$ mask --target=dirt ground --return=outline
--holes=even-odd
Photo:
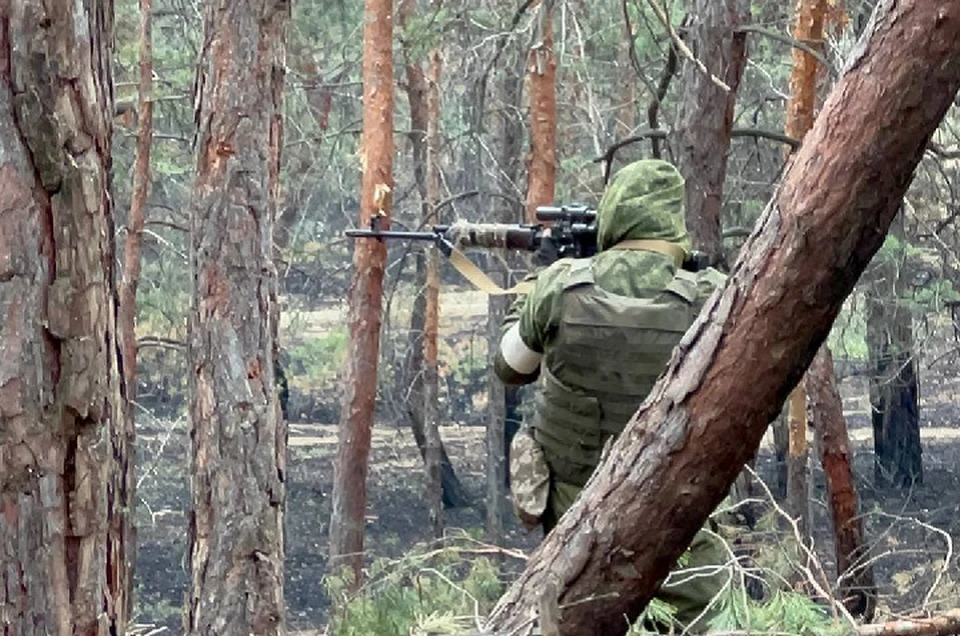
[[[927,600],[941,598],[946,605],[960,606],[960,576],[955,546],[960,545],[960,412],[960,359],[955,353],[936,362],[932,369],[921,363],[921,413],[925,471],[923,483],[908,490],[875,489],[872,484],[872,450],[864,379],[854,378],[844,381],[845,410],[853,439],[861,509],[865,516],[883,613],[909,613]],[[138,499],[139,548],[136,575],[136,620],[176,634],[181,632],[181,608],[189,576],[185,570],[185,511],[190,501],[186,473],[189,449],[185,420],[175,422],[144,419],[139,424],[139,469]],[[330,424],[298,423],[290,426],[286,527],[286,596],[290,631],[324,629],[329,605],[322,588],[326,552],[336,428]],[[370,474],[367,549],[372,556],[396,556],[428,537],[429,522],[421,497],[421,462],[409,431],[385,424],[375,428]],[[444,425],[442,436],[459,474],[479,503],[474,508],[446,511],[447,526],[475,530],[483,527],[484,452],[482,427]],[[817,552],[829,569],[832,559],[821,472],[812,461],[814,526]],[[540,538],[524,534],[508,514],[508,544],[528,551]],[[772,484],[773,460],[770,440],[766,439],[758,458],[758,474]]]

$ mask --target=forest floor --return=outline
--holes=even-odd
[[[873,488],[872,445],[865,380],[856,377],[843,381],[841,390],[854,448],[857,484],[881,598],[880,611],[886,616],[910,613],[932,598],[960,606],[960,573],[954,547],[960,544],[960,377],[957,353],[921,367],[921,417],[924,470],[923,483],[906,490]],[[189,578],[185,566],[189,441],[185,419],[166,421],[143,417],[138,424],[138,509],[139,543],[135,586],[136,622],[166,628],[164,634],[181,634],[181,610]],[[336,426],[323,423],[292,423],[290,429],[287,481],[285,588],[290,632],[322,630],[328,621],[329,602],[323,588],[336,440]],[[397,557],[430,538],[428,517],[422,498],[422,464],[410,431],[390,425],[378,425],[374,432],[370,467],[366,549],[372,557]],[[459,476],[478,502],[475,507],[445,511],[446,526],[481,534],[484,523],[484,428],[449,424],[440,432]],[[816,551],[829,571],[833,559],[822,472],[814,460],[812,493]],[[540,539],[539,533],[524,534],[506,508],[507,546],[530,551]],[[758,458],[757,473],[768,483],[773,483],[774,465],[771,437],[768,432]]]

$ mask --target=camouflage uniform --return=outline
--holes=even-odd
[[[561,259],[540,272],[530,293],[513,304],[504,325],[504,340],[495,366],[499,377],[508,385],[539,380],[532,426],[517,433],[511,453],[511,479],[515,511],[529,529],[539,522],[547,533],[571,505],[598,464],[605,443],[620,433],[650,390],[686,329],[691,325],[706,299],[723,280],[723,275],[712,269],[692,274],[680,268],[683,255],[691,246],[684,219],[684,180],[671,164],[657,160],[642,160],[624,167],[613,177],[598,207],[598,254],[589,259]],[[658,596],[678,608],[678,622],[689,625],[728,578],[722,573],[671,586],[669,579]],[[726,551],[709,532],[700,531],[688,551],[688,568],[726,562]],[[505,353],[511,330],[526,354],[543,356],[537,368],[524,372],[512,367]]]

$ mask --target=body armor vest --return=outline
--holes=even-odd
[[[696,303],[698,292],[695,274],[679,270],[663,291],[651,298],[634,298],[607,292],[596,285],[589,259],[573,264],[563,291],[563,311],[556,339],[547,352],[543,363],[541,385],[536,398],[536,412],[533,424],[536,438],[542,446],[552,473],[560,481],[582,487],[599,463],[601,452],[608,439],[619,434],[648,394],[670,358],[672,351],[696,317],[699,308]]]

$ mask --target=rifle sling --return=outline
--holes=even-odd
[[[462,275],[479,290],[489,295],[525,294],[533,288],[533,281],[521,281],[509,288],[505,289],[500,286],[471,261],[462,251],[452,248],[448,259],[456,269]],[[638,250],[655,252],[672,259],[676,267],[681,267],[686,254],[685,250],[678,244],[662,240],[650,239],[623,240],[609,249],[619,250]]]
[[[612,250],[636,250],[656,252],[671,259],[676,267],[681,267],[686,256],[685,250],[679,244],[657,239],[633,239],[622,241],[611,247]]]
[[[453,247],[449,256],[449,262],[472,284],[479,290],[491,295],[522,294],[528,293],[532,289],[533,281],[522,281],[507,289],[502,288],[471,261],[467,257],[464,253]]]

